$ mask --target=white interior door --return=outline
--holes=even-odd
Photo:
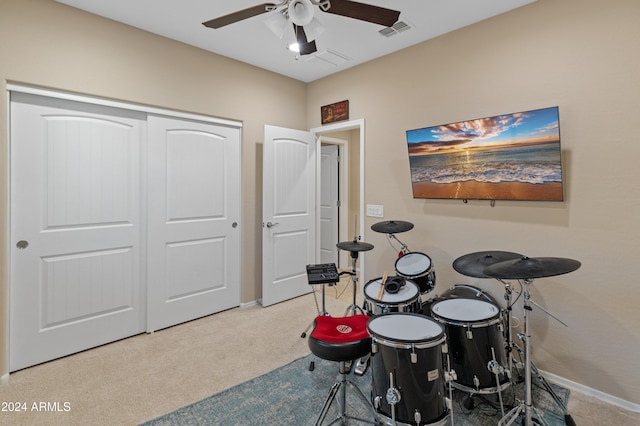
[[[339,145],[322,145],[321,150],[321,162],[320,173],[321,177],[320,192],[320,263],[334,263],[338,266],[338,252],[337,245],[339,237],[339,206],[340,202],[339,191]]]
[[[141,271],[140,155],[144,129],[144,114],[25,94],[11,93],[11,231],[10,372],[144,331],[145,307]]]
[[[236,128],[151,115],[148,119],[149,132],[148,167],[149,178],[148,283],[148,331],[155,330],[238,306],[240,302],[240,130]]]
[[[316,183],[317,165],[315,137],[312,133],[266,125],[265,132],[263,154],[263,268],[262,305],[266,306],[308,293],[311,289],[307,282],[306,265],[317,262],[316,232]]]

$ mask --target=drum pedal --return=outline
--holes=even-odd
[[[361,376],[364,375],[369,364],[369,355],[367,355],[357,360],[356,365],[354,370],[354,374]]]

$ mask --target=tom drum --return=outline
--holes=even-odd
[[[487,394],[499,392],[506,388],[510,383],[510,374],[506,354],[505,343],[502,331],[502,318],[501,311],[498,306],[485,300],[462,298],[454,298],[437,301],[431,307],[432,317],[444,326],[448,345],[451,367],[456,373],[457,377],[454,381],[453,386],[466,392]]]
[[[425,294],[431,291],[435,288],[436,282],[435,272],[433,271],[431,258],[425,254],[420,252],[410,252],[398,258],[395,263],[395,269],[398,275],[399,275],[412,280],[417,283],[420,288],[420,293]]]
[[[394,284],[397,290],[390,292],[385,289],[381,294],[380,291],[382,284],[382,278],[377,278],[370,281],[365,285],[364,290],[365,301],[364,308],[369,315],[379,315],[394,312],[418,312],[420,309],[420,295],[418,285],[412,281],[399,277],[389,277],[387,281],[387,285]]]

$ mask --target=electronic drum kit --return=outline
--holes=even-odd
[[[478,287],[461,284],[454,285],[439,296],[429,297],[429,293],[435,288],[436,278],[430,257],[424,253],[412,251],[394,235],[414,229],[412,222],[392,221],[378,222],[370,227],[373,231],[386,234],[393,248],[392,240],[401,245],[394,268],[397,275],[380,277],[366,282],[363,309],[356,304],[356,263],[359,252],[372,250],[375,246],[356,240],[338,243],[337,248],[351,252],[352,271],[342,273],[351,275],[353,282],[353,301],[346,313],[360,311],[372,317],[366,327],[373,341],[369,358],[358,360],[356,373],[363,374],[370,360],[372,375],[371,401],[380,422],[387,425],[453,425],[453,388],[466,393],[465,408],[473,408],[473,395],[498,395],[502,416],[498,426],[510,426],[521,417],[523,426],[545,423],[540,415],[535,418],[532,397],[532,374],[536,374],[544,387],[563,411],[566,425],[575,425],[563,402],[537,370],[531,359],[531,343],[529,313],[534,305],[564,324],[531,299],[530,287],[535,279],[565,274],[577,270],[581,263],[572,259],[550,257],[530,258],[517,253],[501,251],[490,251],[471,253],[457,258],[452,265],[455,271],[468,277],[495,279],[504,285],[507,308],[503,309],[493,297]],[[524,368],[525,398],[505,415],[502,392],[513,383],[514,350],[520,354],[521,362],[516,365]],[[512,284],[507,280],[516,280],[521,284],[518,297],[523,296],[523,333],[517,335],[525,345],[521,349],[513,338],[510,323],[514,304]]]

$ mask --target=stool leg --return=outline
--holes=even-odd
[[[338,382],[333,385],[329,392],[329,394],[322,408],[322,410],[314,426],[320,426],[323,422],[325,418],[329,408],[334,400],[336,396],[338,389],[340,388],[341,382]]]
[[[346,383],[347,383],[346,376],[346,365],[344,362],[340,362],[340,371],[341,375],[340,390],[340,399],[338,400],[339,410],[339,415],[344,424],[346,417],[346,392],[347,388]]]
[[[346,361],[341,361],[339,365],[340,381],[334,384],[330,390],[321,412],[314,426],[320,426],[324,421],[331,405],[337,397],[339,412],[338,417],[329,424],[332,425],[339,421],[344,425],[348,419],[355,420],[376,425],[378,422],[347,415],[346,411],[347,407],[346,394],[347,386],[351,386],[355,390],[357,395],[367,407],[370,407],[373,418],[376,419],[377,415],[371,403],[357,386],[346,378],[347,370]]]

